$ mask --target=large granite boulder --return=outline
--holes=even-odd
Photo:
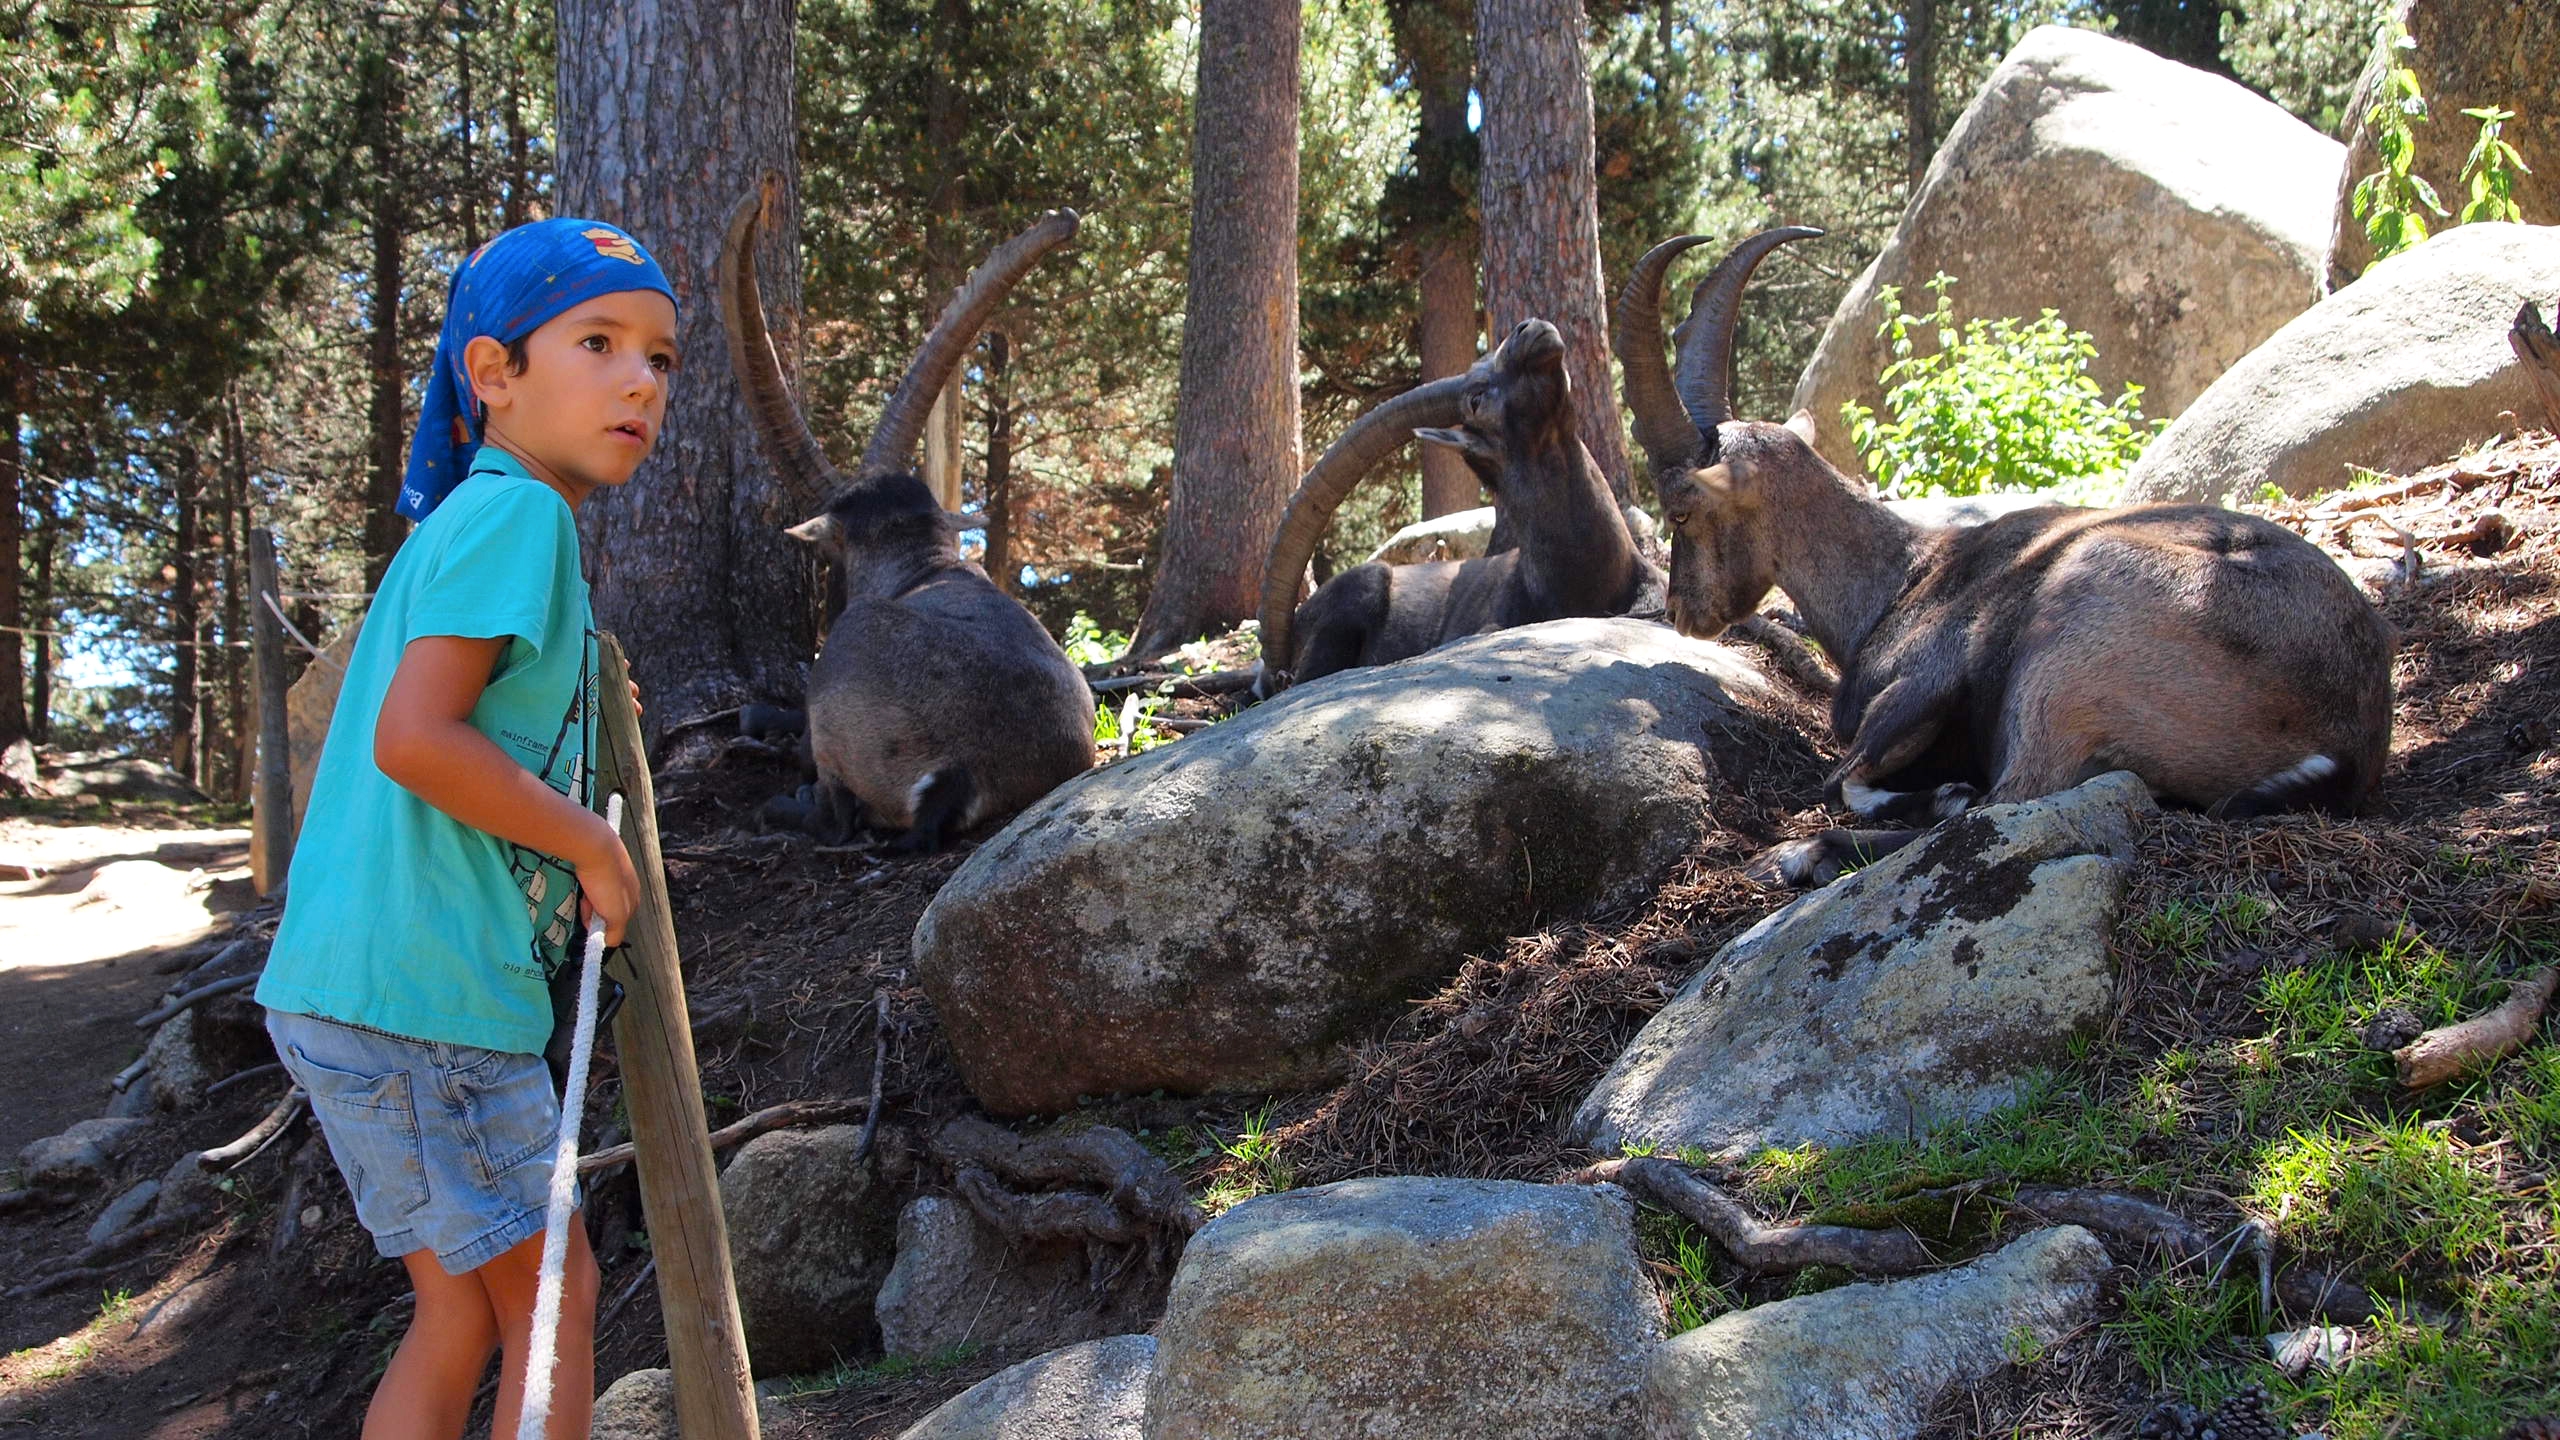
[[[673,1371],[655,1367],[625,1373],[596,1398],[591,1418],[590,1440],[682,1440],[676,1407]]]
[[[2519,305],[2531,298],[2547,312],[2560,291],[2560,227],[2480,223],[2453,228],[2379,265],[2300,316],[2235,365],[2151,445],[2125,478],[2128,500],[2216,500],[2253,497],[2266,484],[2296,496],[2346,486],[2353,466],[2404,474],[2448,459],[2502,430],[2501,411],[2538,416],[2533,385],[2507,338]]]
[[[1933,1401],[1956,1386],[1978,1383],[2002,1367],[2058,1342],[2094,1319],[2109,1256],[2097,1239],[2076,1226],[2037,1231],[1988,1256],[1958,1268],[1885,1284],[1856,1284],[1736,1311],[1664,1343],[1651,1358],[1642,1392],[1646,1440],[1904,1440],[1921,1432]]]
[[[934,1004],[965,1080],[989,1111],[1009,1115],[1066,1110],[1081,1096],[1150,1091],[1267,1091],[1319,1084],[1339,1073],[1344,1045],[1444,980],[1466,955],[1555,918],[1636,900],[1709,831],[1709,796],[1795,790],[1817,766],[1776,691],[1735,652],[1641,621],[1580,618],[1474,637],[1402,663],[1329,675],[1216,727],[1061,786],[980,847],[940,891],[914,933],[916,973]]]
[[[1633,1251],[1633,1203],[1616,1187],[1546,1186],[1509,1182],[1401,1178],[1348,1181],[1248,1200],[1195,1235],[1174,1280],[1145,1411],[1146,1440],[1296,1440],[1300,1437],[1459,1440],[1634,1440],[1637,1388],[1659,1333],[1659,1305]]]
[[[2053,797],[1971,811],[1886,859],[1777,911],[1728,945],[1644,1027],[1578,1109],[1571,1131],[1578,1143],[1609,1150],[1636,1140],[1744,1154],[1769,1146],[1836,1145],[1978,1116],[2013,1100],[2021,1078],[2064,1057],[2070,1035],[2100,1023],[2113,1003],[2108,943],[2133,842],[2154,801],[2136,776],[2119,771]]]
[[[1148,1380],[1158,1345],[1151,1335],[1132,1334],[1091,1341],[1025,1361],[984,1380],[943,1405],[900,1435],[899,1440],[1139,1440]]]
[[[2526,223],[2560,225],[2560,5],[2492,0],[2397,0],[2395,8],[2415,45],[2388,58],[2414,71],[2431,118],[2413,126],[2412,172],[2436,185],[2447,209],[2457,214],[2467,195],[2459,180],[2480,126],[2464,109],[2497,106],[2515,113],[2502,132],[2533,173],[2517,177],[2515,199]],[[2332,287],[2345,287],[2372,264],[2372,250],[2349,204],[2356,181],[2381,169],[2373,135],[2364,122],[2382,78],[2382,56],[2369,59],[2347,112],[2347,151],[2333,203],[2335,232],[2327,271]],[[2431,226],[2449,223],[2429,216]]]
[[[750,1141],[731,1159],[720,1178],[740,1311],[753,1370],[759,1376],[805,1373],[878,1348],[874,1299],[895,1258],[896,1198],[866,1163],[856,1159],[860,1127],[845,1125],[772,1132]]]
[[[899,1217],[896,1260],[874,1299],[883,1352],[890,1357],[925,1359],[966,1343],[996,1355],[1035,1354],[1078,1342],[1144,1329],[1160,1311],[1168,1276],[1133,1263],[1116,1283],[1096,1287],[1093,1263],[1077,1242],[1011,1242],[958,1197],[926,1195],[911,1201]]]
[[[2049,307],[2096,342],[2091,373],[2111,395],[2129,381],[2143,385],[2147,415],[2176,415],[2229,366],[2318,298],[2341,147],[2245,88],[2091,31],[2049,26],[2030,31],[1997,68],[1949,134],[1891,240],[1840,302],[1794,395],[1794,406],[1815,413],[1820,453],[1848,474],[1865,473],[1840,413],[1848,400],[1882,411],[1881,286],[1899,286],[1906,309],[1926,309],[1925,284],[1939,271],[1957,278],[1951,297],[1960,318],[2034,317]]]

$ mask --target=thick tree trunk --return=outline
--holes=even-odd
[[[1936,0],[1906,0],[1905,14],[1906,36],[1905,118],[1908,153],[1908,181],[1910,193],[1917,195],[1937,146],[1935,97],[1937,36]]]
[[[24,597],[21,613],[29,618],[28,627],[42,632],[51,629],[54,563],[60,540],[58,523],[49,499],[44,501],[44,515],[37,525],[33,585]],[[50,709],[55,651],[51,634],[39,633],[31,637],[27,710],[27,737],[40,744],[50,741]]]
[[[657,450],[627,486],[591,497],[580,516],[598,624],[622,638],[643,687],[651,729],[745,700],[796,700],[814,637],[807,622],[809,567],[780,529],[814,513],[826,496],[791,493],[761,454],[732,369],[715,289],[718,259],[728,214],[768,168],[786,176],[785,194],[758,260],[766,303],[788,351],[800,301],[793,72],[795,0],[676,0],[649,6],[566,0],[558,8],[560,150],[557,211],[624,225],[654,252],[679,294],[681,368]]]
[[[176,539],[170,562],[170,630],[175,642],[170,763],[190,781],[202,785],[203,714],[201,650],[204,632],[199,582],[199,554],[202,539],[201,508],[203,481],[200,453],[191,445],[182,447],[172,470],[177,512]]]
[[[1265,555],[1300,471],[1296,250],[1300,20],[1298,0],[1204,0],[1196,93],[1188,295],[1181,351],[1171,501],[1157,572],[1131,653],[1151,657],[1256,614]]]
[[[934,29],[939,57],[927,81],[926,131],[939,173],[928,201],[927,270],[930,295],[920,314],[928,319],[937,314],[968,274],[972,260],[965,250],[960,218],[966,202],[966,144],[969,121],[965,92],[954,73],[952,58],[969,53],[969,32],[973,19],[968,0],[937,0]],[[954,370],[930,412],[924,437],[922,478],[945,510],[961,510],[965,407],[965,363]]]
[[[989,331],[985,337],[984,402],[987,435],[983,479],[986,518],[984,568],[997,586],[1009,595],[1016,589],[1016,569],[1011,554],[1010,484],[1013,458],[1013,412],[1007,380],[1009,365],[1009,340],[1002,331]]]
[[[1476,0],[1477,78],[1483,113],[1479,185],[1488,336],[1497,341],[1523,319],[1544,318],[1563,334],[1581,436],[1621,502],[1627,498],[1627,457],[1608,352],[1607,315],[1599,247],[1592,108],[1581,0]]]
[[[1468,205],[1475,139],[1467,124],[1468,99],[1474,80],[1470,0],[1408,0],[1389,9],[1398,44],[1409,63],[1420,110],[1415,145],[1420,304],[1418,347],[1423,382],[1464,372],[1479,350],[1476,276],[1479,263],[1478,238]],[[1429,519],[1482,504],[1481,485],[1456,452],[1444,446],[1422,446],[1422,515]]]
[[[379,61],[379,90],[375,98],[375,172],[371,211],[368,450],[370,465],[365,508],[364,549],[367,589],[376,586],[410,527],[395,511],[405,463],[408,436],[399,322],[406,220],[404,186],[400,173],[402,96],[398,58],[388,55]]]
[[[29,402],[31,366],[11,335],[0,333],[0,749],[30,734],[24,656],[18,627],[43,628],[30,625],[21,592],[23,449],[20,436],[20,415]]]
[[[232,801],[244,803],[250,798],[249,767],[254,729],[247,703],[246,569],[244,551],[247,516],[248,465],[245,436],[235,396],[226,394],[221,411],[224,465],[221,517],[222,581],[221,657],[224,693],[224,708],[231,761],[229,794]]]

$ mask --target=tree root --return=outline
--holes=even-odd
[[[228,1170],[245,1163],[266,1148],[298,1115],[307,1102],[307,1096],[298,1084],[289,1088],[265,1117],[249,1131],[230,1143],[197,1152],[195,1159],[199,1168],[209,1172]]]
[[[1825,696],[1833,694],[1839,685],[1836,673],[1800,634],[1787,626],[1761,613],[1744,616],[1730,627],[1734,634],[1759,646],[1769,653],[1783,672],[1807,690]]]
[[[2548,967],[2512,982],[2502,1004],[2468,1020],[2427,1031],[2408,1045],[2393,1052],[2400,1084],[2412,1089],[2426,1089],[2471,1070],[2486,1068],[2531,1041],[2556,989],[2560,989],[2560,967]]]
[[[733,1148],[763,1134],[779,1129],[845,1123],[872,1106],[866,1101],[834,1098],[785,1102],[750,1114],[710,1134],[709,1141],[714,1151]],[[634,1160],[635,1146],[627,1143],[599,1149],[577,1159],[578,1176],[587,1180]]]
[[[77,1252],[52,1272],[5,1291],[7,1299],[35,1298],[86,1282],[126,1259],[139,1247],[199,1223],[213,1213],[207,1205],[190,1205],[133,1225]]]
[[[1074,1242],[1084,1246],[1096,1290],[1109,1283],[1098,1253],[1108,1247],[1129,1247],[1144,1257],[1151,1273],[1167,1266],[1205,1221],[1166,1164],[1122,1130],[1102,1125],[1069,1134],[1026,1139],[981,1119],[966,1116],[946,1124],[930,1143],[934,1155],[953,1170],[955,1187],[982,1221],[1016,1242]]]
[[[182,994],[132,1021],[134,1028],[148,1030],[205,1001],[254,985],[262,975],[262,971],[216,980]]]
[[[1941,1264],[1912,1233],[1902,1230],[1872,1230],[1832,1225],[1771,1226],[1755,1218],[1737,1200],[1677,1162],[1653,1157],[1635,1157],[1602,1162],[1568,1177],[1578,1183],[1614,1182],[1662,1209],[1690,1218],[1747,1271],[1758,1274],[1794,1271],[1827,1264],[1866,1274],[1912,1274]]]

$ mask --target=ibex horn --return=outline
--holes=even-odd
[[[1697,452],[1698,433],[1685,414],[1671,378],[1660,320],[1662,282],[1672,263],[1683,252],[1707,242],[1708,236],[1686,235],[1659,243],[1639,260],[1622,288],[1612,326],[1612,345],[1623,371],[1623,395],[1638,441],[1656,471],[1688,465]]]
[[[1732,416],[1731,390],[1732,340],[1740,296],[1752,272],[1766,255],[1785,242],[1822,236],[1823,230],[1798,226],[1762,231],[1741,243],[1694,289],[1689,316],[1673,331],[1677,355],[1676,390],[1703,443],[1699,464],[1712,463],[1718,447],[1717,428]]]
[[[863,477],[908,470],[934,402],[1008,291],[1044,255],[1075,235],[1080,221],[1074,210],[1050,210],[1026,230],[998,247],[971,275],[940,315],[884,409],[858,469]]]
[[[839,488],[836,472],[814,437],[785,379],[766,324],[754,254],[766,210],[779,201],[784,181],[778,172],[766,172],[758,188],[737,207],[729,223],[719,269],[719,289],[733,370],[738,376],[765,455],[781,473],[795,510],[814,510]]]
[[[1292,630],[1300,580],[1339,505],[1369,472],[1413,438],[1416,427],[1452,427],[1459,419],[1459,398],[1467,377],[1462,374],[1430,382],[1398,395],[1361,416],[1309,469],[1289,502],[1269,553],[1262,587],[1260,635],[1266,675],[1274,677],[1273,691],[1294,663]]]

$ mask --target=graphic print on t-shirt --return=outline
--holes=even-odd
[[[579,889],[573,869],[542,853],[510,842],[509,868],[524,892],[533,937],[526,963],[509,962],[509,971],[545,983],[576,956],[580,934]],[[590,753],[597,696],[596,632],[590,627],[583,632],[578,681],[536,773],[551,788],[590,809]]]

